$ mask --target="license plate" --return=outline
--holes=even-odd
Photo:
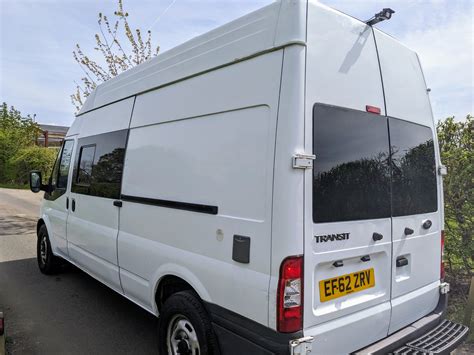
[[[347,295],[352,293],[361,291],[375,286],[375,279],[374,268],[343,275],[337,277],[319,281],[320,301],[324,302]]]

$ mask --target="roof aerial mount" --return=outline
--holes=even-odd
[[[388,20],[391,18],[393,13],[395,13],[395,11],[390,8],[384,8],[383,10],[376,14],[370,19],[365,22],[367,25],[372,26],[378,23],[383,21]]]

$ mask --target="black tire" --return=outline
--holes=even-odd
[[[217,355],[220,353],[218,345],[209,316],[206,310],[196,294],[191,291],[181,291],[170,296],[163,305],[160,314],[158,330],[159,340],[159,353],[162,355],[176,355],[170,348],[171,344],[171,340],[176,319],[187,321],[191,324],[191,328],[197,336],[199,344],[199,355]],[[180,353],[185,354],[192,354],[192,352],[187,352],[185,347],[190,348],[190,342],[180,340],[183,344],[184,350]],[[183,338],[186,339],[186,334]]]
[[[44,274],[50,275],[55,274],[58,272],[61,265],[61,259],[53,254],[47,230],[46,225],[42,225],[38,231],[37,248],[37,260],[40,271]]]

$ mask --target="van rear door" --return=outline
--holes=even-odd
[[[305,275],[309,278],[305,284],[307,292],[311,295],[311,299],[306,298],[305,309],[310,308],[312,312],[304,319],[314,325],[351,315],[343,324],[355,323],[347,330],[363,339],[376,335],[383,338],[387,334],[390,310],[391,264],[390,178],[388,132],[386,117],[361,111],[316,103],[313,110],[313,150],[316,157],[312,179],[312,234],[305,237]]]
[[[363,23],[311,0],[308,5],[308,16],[306,70],[306,110],[305,151],[315,153],[314,168],[305,172],[304,299],[304,334],[315,336],[313,351],[320,353],[348,353],[387,336],[390,320],[391,264],[392,256],[390,202],[389,145],[387,119],[383,114],[385,109],[380,71],[372,29]],[[366,112],[367,105],[379,108],[381,114]]]
[[[426,85],[417,55],[412,51],[388,35],[374,29],[384,86],[387,113],[389,122],[392,156],[392,213],[393,217],[392,294],[392,313],[389,333],[394,332],[427,314],[436,307],[439,297],[441,251],[442,209],[442,180],[436,173],[440,162],[437,139]]]

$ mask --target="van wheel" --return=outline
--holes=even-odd
[[[42,225],[38,231],[37,248],[37,260],[39,268],[41,272],[48,275],[58,273],[61,262],[59,258],[53,255],[48,233],[47,230],[46,225]]]
[[[159,320],[159,346],[160,354],[165,355],[175,355],[179,354],[186,355],[206,355],[219,354],[219,350],[209,317],[204,307],[195,294],[190,291],[181,291],[170,296],[163,305]]]

